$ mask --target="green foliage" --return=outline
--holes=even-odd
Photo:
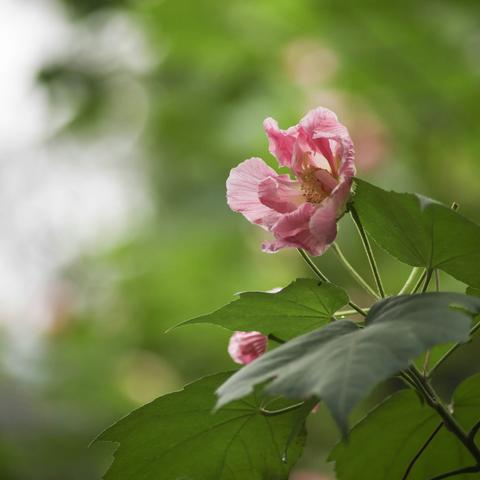
[[[468,287],[466,291],[466,293],[467,295],[476,296],[480,297],[480,289],[471,287]]]
[[[445,206],[434,201],[418,195],[403,193],[388,192],[361,180],[356,180],[357,186],[354,203],[364,227],[374,240],[389,253],[409,265],[431,269],[438,268],[448,273],[459,280],[475,287],[480,287],[480,270],[478,266],[480,262],[480,227]]]
[[[358,480],[358,472],[368,472],[368,480],[381,480],[402,479],[409,464],[441,422],[433,410],[421,402],[413,391],[401,391],[385,401],[352,429],[348,443],[339,443],[332,452],[328,460],[335,461],[337,480]],[[454,435],[442,426],[422,455],[414,465],[408,477],[409,480],[425,480],[449,471],[472,465],[474,461],[468,451],[458,443]],[[453,405],[455,416],[467,431],[480,419],[480,376],[476,375],[464,382],[455,393]],[[454,478],[465,479],[477,478],[470,475],[460,476]]]
[[[212,313],[185,322],[180,325],[204,323],[216,324],[233,331],[259,331],[267,335],[272,334],[286,340],[319,327],[331,321],[334,314],[348,302],[348,296],[344,290],[330,283],[324,283],[310,279],[298,279],[277,293],[259,292],[248,292],[240,293],[240,298]]]
[[[347,429],[348,416],[352,409],[376,384],[408,366],[413,359],[435,345],[453,341],[464,342],[468,340],[472,316],[465,312],[480,313],[480,300],[460,294],[446,293],[429,293],[419,295],[393,297],[378,303],[370,310],[365,322],[365,328],[360,329],[355,323],[348,320],[336,321],[319,330],[304,335],[264,355],[235,374],[218,390],[219,406],[240,398],[252,391],[255,385],[273,379],[265,391],[269,394],[302,399],[316,396],[325,402],[344,433]]]
[[[305,438],[305,428],[300,428],[294,440],[290,442],[290,435],[297,422],[297,412],[292,412],[281,415],[267,416],[260,411],[261,399],[254,395],[232,404],[213,414],[214,391],[230,374],[223,373],[207,377],[189,385],[183,390],[159,398],[135,411],[101,434],[97,440],[116,442],[120,444],[115,454],[115,460],[104,478],[116,480],[138,478],[146,480],[165,480],[180,479],[201,480],[232,480],[240,478],[255,480],[287,480],[289,472],[301,453]],[[282,462],[283,451],[289,441],[288,463]]]

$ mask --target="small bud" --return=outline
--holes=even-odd
[[[235,362],[239,364],[246,365],[265,353],[267,347],[268,337],[256,331],[249,332],[236,331],[231,337],[228,348],[228,353]]]

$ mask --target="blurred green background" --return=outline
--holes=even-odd
[[[38,52],[31,84],[45,100],[43,122],[49,128],[35,147],[54,154],[53,169],[100,169],[108,178],[121,174],[130,188],[119,196],[125,212],[121,228],[112,231],[86,223],[85,229],[96,229],[95,241],[81,244],[55,267],[48,278],[54,293],[48,296],[41,328],[30,327],[18,337],[3,327],[0,457],[0,477],[4,480],[98,480],[111,460],[112,445],[87,445],[105,427],[134,408],[199,376],[235,367],[225,352],[229,333],[211,326],[181,328],[165,334],[168,327],[229,302],[236,291],[279,288],[299,276],[311,276],[293,250],[270,255],[259,252],[264,233],[230,211],[225,202],[225,181],[230,168],[249,156],[261,156],[273,165],[261,124],[264,117],[274,116],[284,128],[297,122],[306,111],[320,104],[334,110],[349,129],[356,145],[358,174],[386,188],[424,193],[448,204],[456,200],[466,216],[480,222],[478,179],[480,175],[480,3],[475,0],[425,1],[285,0],[67,0],[36,2],[35,12],[45,8],[47,31],[51,19],[64,32],[48,56]],[[295,479],[324,479],[308,471],[329,474],[324,455],[339,436],[327,414],[321,411],[311,422],[312,440]],[[329,253],[317,261],[333,280],[347,287],[357,302],[367,304],[367,299]],[[342,221],[339,240],[354,264],[368,274],[359,241],[347,218]],[[380,265],[391,293],[401,286],[409,270],[379,252]],[[89,191],[88,181],[83,192],[93,213],[102,203],[102,189]],[[20,25],[32,2],[19,1],[23,9],[9,11]],[[58,235],[71,244],[84,230],[64,233],[61,220]],[[81,196],[73,201],[72,214],[86,208]],[[442,286],[462,290],[462,286],[442,277]],[[46,257],[55,254],[54,247],[39,252]],[[57,206],[55,195],[41,201]],[[29,323],[26,312],[16,321]],[[15,51],[14,41],[4,48]],[[18,258],[19,271],[26,259]]]

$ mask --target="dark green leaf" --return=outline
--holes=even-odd
[[[239,299],[210,314],[193,319],[183,323],[181,325],[204,323],[216,324],[233,331],[259,331],[265,334],[274,334],[283,339],[288,339],[316,328],[329,322],[335,312],[348,303],[348,297],[344,290],[330,283],[323,283],[310,279],[298,279],[277,293],[259,292],[249,292],[241,293]]]
[[[230,374],[216,374],[186,386],[184,390],[163,396],[133,412],[101,434],[98,440],[116,442],[120,444],[115,454],[114,462],[103,478],[107,480],[129,480],[133,479],[152,480],[236,480],[240,479],[259,480],[287,480],[289,471],[299,457],[305,440],[305,429],[301,428],[294,440],[290,442],[288,460],[286,464],[281,461],[284,447],[297,420],[295,411],[281,415],[268,417],[260,413],[259,402],[256,395],[234,403],[213,415],[214,391]]]
[[[447,207],[428,198],[413,194],[388,192],[361,180],[356,180],[357,187],[354,199],[354,205],[365,228],[374,240],[388,252],[402,261],[413,266],[441,269],[459,280],[480,289],[480,227]]]
[[[345,434],[347,427],[348,415],[352,409],[376,384],[408,366],[417,356],[435,345],[450,342],[464,342],[468,340],[472,316],[480,311],[480,299],[453,293],[430,293],[418,295],[409,295],[389,298],[374,305],[367,316],[365,328],[361,329],[353,322],[346,320],[335,321],[323,328],[297,338],[266,354],[240,370],[217,390],[220,406],[251,393],[253,386],[272,379],[266,388],[268,394],[304,399],[313,396],[323,399]]]
[[[368,472],[368,480],[389,480],[402,478],[410,462],[436,428],[441,424],[440,418],[427,404],[421,404],[416,394],[412,391],[402,391],[389,398],[354,427],[351,432],[348,443],[339,443],[330,454],[329,460],[336,462],[336,472],[338,480],[358,480],[358,472]],[[458,468],[469,466],[475,463],[470,454],[454,435],[442,427],[412,469],[408,477],[409,480],[425,480]],[[480,419],[480,376],[478,375],[464,382],[455,393],[454,401],[456,417],[467,431]],[[454,477],[460,479],[477,478],[470,475]]]
[[[468,287],[466,291],[467,296],[468,295],[480,297],[480,289],[471,287]]]

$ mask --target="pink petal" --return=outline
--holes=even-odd
[[[287,213],[296,209],[304,200],[299,183],[290,179],[289,175],[282,175],[275,177],[269,177],[260,182],[258,190],[260,201],[266,206],[280,213]]]
[[[312,215],[314,215],[318,207],[310,203],[304,203],[295,211],[281,217],[272,229],[276,239],[274,242],[264,242],[262,246],[263,251],[269,253],[274,253],[284,248],[300,248],[304,249],[313,255],[318,255],[322,254],[324,250],[323,246],[313,234],[310,230],[310,223]]]
[[[327,160],[331,168],[331,172],[335,175],[342,175],[342,164],[350,158],[349,167],[343,171],[345,176],[355,176],[355,170],[353,163],[354,151],[352,142],[346,127],[338,121],[337,116],[332,112],[325,108],[320,107],[307,113],[301,121],[299,125],[304,129],[315,144],[317,148]],[[338,168],[337,161],[340,160],[340,168]]]
[[[348,129],[339,122],[335,113],[326,108],[319,107],[310,111],[303,117],[299,123],[312,138],[338,138],[348,136]]]
[[[259,184],[266,179],[270,177],[277,178],[277,173],[259,158],[251,158],[241,163],[236,167],[232,169],[226,183],[227,189],[227,202],[229,206],[233,211],[241,213],[252,223],[257,224],[267,229],[277,221],[280,215],[269,207],[261,202],[259,196]]]
[[[326,199],[321,203],[316,211],[311,217],[309,226],[312,234],[317,239],[319,251],[324,252],[334,242],[337,235],[337,220],[343,213],[350,194],[351,185],[351,181],[345,181]]]
[[[315,171],[315,176],[321,184],[323,190],[329,194],[338,186],[338,182],[327,170],[323,169],[318,169],[320,170]]]
[[[350,139],[345,139],[342,143],[342,150],[340,153],[341,162],[340,164],[339,173],[340,177],[347,180],[352,178],[356,175],[355,160],[355,152],[353,144]]]
[[[244,365],[249,363],[265,353],[266,349],[267,349],[268,337],[256,331],[248,332],[236,331],[230,339],[228,347],[228,352],[231,357],[236,363]]]
[[[294,236],[304,230],[308,229],[311,216],[316,212],[316,205],[309,203],[304,203],[294,211],[290,213],[283,215],[274,226],[272,230],[276,237],[285,239]]]
[[[290,167],[292,162],[293,153],[297,135],[297,131],[296,127],[292,127],[286,130],[286,131],[279,129],[278,124],[273,118],[268,118],[264,120],[263,125],[269,141],[269,152],[276,157],[280,165],[283,166]]]

